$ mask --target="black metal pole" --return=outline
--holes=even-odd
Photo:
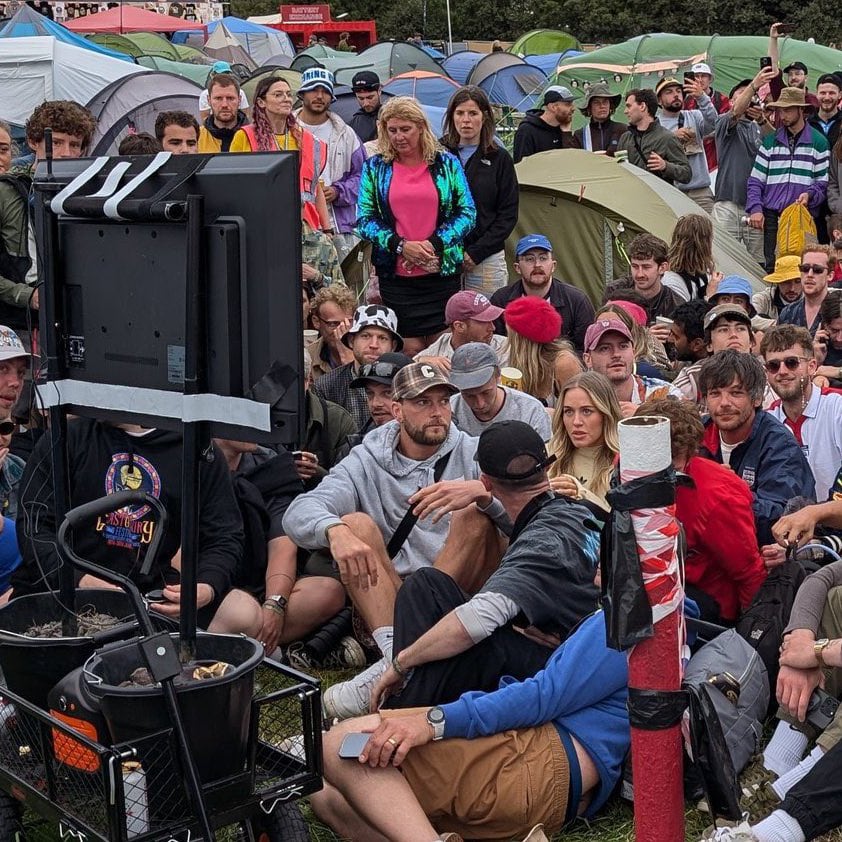
[[[36,193],[36,220],[41,236],[40,246],[43,257],[43,287],[39,294],[41,371],[46,371],[46,381],[60,381],[65,376],[65,359],[62,349],[63,308],[57,292],[60,267],[58,219],[49,206],[49,202],[60,189],[59,185],[49,183],[52,179],[52,129],[45,130],[45,143],[47,155],[48,183],[41,182]],[[66,442],[67,423],[65,408],[59,404],[50,407],[48,412],[53,493],[53,511],[56,527],[63,522],[69,504],[69,469]],[[75,610],[75,570],[58,547],[60,600],[64,609],[62,615],[62,636],[75,637],[78,632]],[[37,376],[33,357],[33,379]]]
[[[182,481],[180,653],[181,660],[185,663],[195,659],[195,648],[197,615],[196,592],[199,548],[200,462],[210,445],[207,423],[201,422],[184,422],[183,427],[183,456]],[[191,195],[187,197],[187,234],[186,303],[184,393],[189,396],[206,392],[207,380],[205,281],[203,266],[203,196]]]

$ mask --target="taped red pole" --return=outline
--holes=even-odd
[[[679,691],[683,673],[681,656],[684,643],[683,592],[678,567],[678,526],[674,503],[657,508],[632,510],[631,516],[643,580],[653,613],[654,637],[634,646],[629,655],[629,690]],[[682,740],[680,723],[661,730],[648,730],[632,726],[631,733],[635,834],[636,842],[681,842],[685,839]],[[634,417],[619,422],[620,479],[624,483],[662,471],[671,465],[670,423],[666,418]]]

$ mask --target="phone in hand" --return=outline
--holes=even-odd
[[[817,731],[822,732],[833,722],[837,710],[840,704],[839,700],[834,697],[818,686],[814,691],[810,699],[806,715],[806,721],[814,727]]]
[[[772,66],[772,58],[769,56],[762,56],[760,59],[760,69],[771,68]]]
[[[371,733],[353,732],[346,735],[343,739],[338,752],[340,758],[351,759],[358,759],[369,742]]]
[[[797,29],[797,25],[793,23],[778,23],[776,28],[779,35],[785,34],[789,34],[793,32]]]
[[[695,72],[691,71],[685,71],[683,76],[685,84],[689,81],[695,81],[696,77]]]

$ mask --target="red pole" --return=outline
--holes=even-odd
[[[680,690],[683,669],[680,656],[684,641],[682,610],[683,594],[677,567],[677,540],[679,529],[674,505],[659,508],[634,510],[631,514],[644,582],[653,611],[654,637],[635,646],[629,654],[629,689],[665,691]],[[636,842],[681,842],[685,839],[682,741],[680,723],[662,730],[646,730],[632,726],[631,733],[635,834]],[[663,470],[671,464],[669,421],[663,418],[634,417],[620,422],[620,476],[623,483]]]

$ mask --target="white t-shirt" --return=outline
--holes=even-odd
[[[489,421],[480,421],[474,414],[460,393],[451,397],[451,406],[453,413],[453,420],[460,429],[469,435],[477,437],[494,422],[508,420],[519,420],[528,424],[539,433],[543,441],[548,442],[551,436],[551,426],[550,419],[545,407],[535,398],[525,392],[501,386],[505,394],[504,403],[495,417]]]
[[[722,460],[723,464],[730,467],[730,458],[733,451],[737,447],[744,442],[738,442],[733,444],[729,444],[722,440],[721,435],[720,436],[720,441]]]
[[[204,89],[200,94],[199,99],[199,111],[205,111],[210,110],[208,90]],[[245,94],[241,89],[240,94],[239,109],[244,111],[249,107],[249,103]]]

